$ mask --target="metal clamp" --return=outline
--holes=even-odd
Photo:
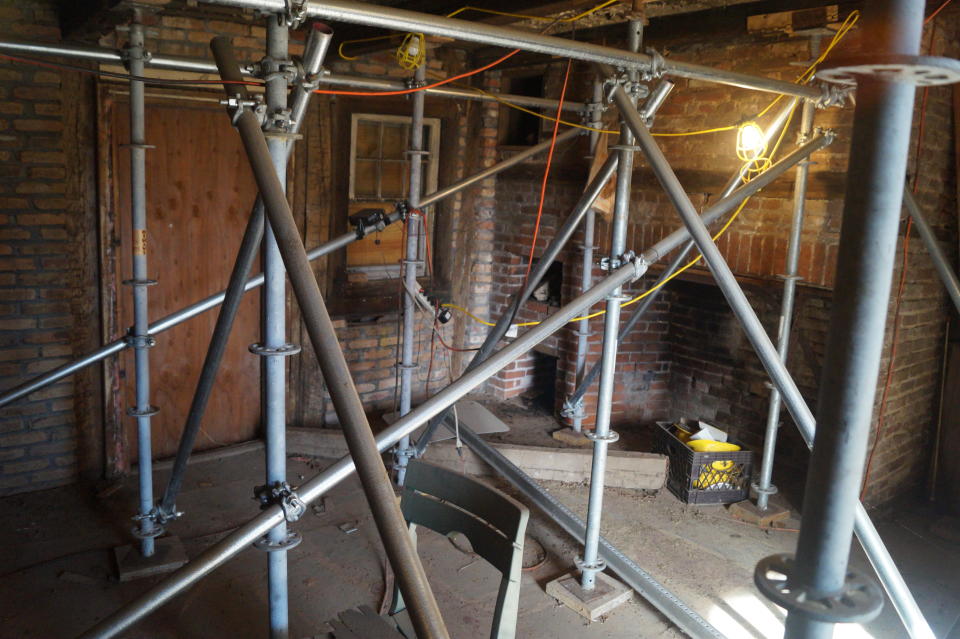
[[[141,287],[154,286],[158,284],[158,281],[153,279],[138,279],[133,278],[129,279],[122,280],[122,285],[137,287]]]
[[[585,563],[582,557],[578,556],[574,558],[574,564],[582,573],[589,574],[595,574],[604,571],[606,567],[606,563],[603,558],[598,556],[595,563],[589,564]]]
[[[824,597],[815,597],[808,591],[793,584],[791,578],[795,565],[794,555],[784,553],[770,556],[758,562],[754,574],[755,585],[770,600],[789,611],[799,612],[814,620],[831,623],[863,623],[874,619],[881,611],[884,599],[880,588],[870,577],[849,568],[843,588],[840,592]]]
[[[159,537],[165,533],[165,529],[163,525],[163,521],[157,508],[155,506],[149,513],[136,515],[131,518],[138,524],[131,528],[131,534],[138,539],[149,539]],[[153,530],[149,531],[143,531],[143,522],[148,521],[153,522],[155,526]]]
[[[774,495],[778,493],[778,489],[772,482],[766,489],[756,482],[751,483],[751,487],[754,491],[760,495],[765,495],[770,496]]]
[[[266,357],[274,356],[285,357],[296,355],[301,352],[301,346],[290,343],[286,343],[278,347],[268,347],[264,346],[259,343],[253,343],[248,348],[249,352],[259,356]]]
[[[281,24],[285,24],[292,29],[298,28],[307,18],[307,0],[284,0],[285,9],[283,14],[278,14],[278,20]]]
[[[277,482],[271,486],[266,485],[255,487],[254,492],[254,498],[261,502],[261,510],[275,504],[280,506],[287,521],[292,522],[299,520],[306,510],[306,506],[292,487],[286,482]]]
[[[593,431],[584,431],[582,435],[588,439],[595,442],[606,442],[607,444],[611,444],[619,440],[619,435],[616,431],[610,430],[604,435],[598,435]]]
[[[560,415],[566,418],[581,418],[585,416],[584,403],[582,396],[576,403],[571,403],[569,397],[564,400],[563,407],[561,408]]]
[[[662,78],[665,70],[665,57],[653,48],[646,48],[645,51],[651,58],[649,69],[644,71],[641,77],[646,81]]]
[[[122,339],[126,345],[135,349],[150,348],[154,347],[156,344],[156,339],[151,335],[140,336],[129,334]]]
[[[132,53],[132,48],[128,46],[123,48],[120,52],[120,56],[122,64],[129,73],[130,70],[130,61],[135,59]],[[152,53],[141,47],[140,54],[140,58],[145,64],[150,62],[152,58]],[[122,29],[118,27],[117,31],[128,31],[129,28]]]
[[[602,257],[600,260],[599,265],[602,270],[608,271],[615,270],[624,265],[635,260],[636,256],[634,251],[630,250],[619,256],[613,257]]]
[[[136,407],[128,407],[126,411],[127,415],[131,417],[141,418],[142,417],[151,417],[159,413],[159,408],[153,405],[149,405],[146,409],[141,411],[136,409]]]
[[[824,81],[844,85],[856,85],[858,76],[871,76],[879,80],[919,86],[936,86],[960,82],[960,61],[944,57],[900,54],[871,54],[851,56],[833,60],[828,67],[817,71],[817,78]]]
[[[261,551],[268,552],[287,551],[299,545],[302,541],[302,536],[297,531],[287,531],[286,536],[283,540],[277,541],[271,541],[268,537],[264,537],[254,542],[253,546]]]
[[[426,82],[417,80],[416,78],[411,76],[405,79],[404,83],[407,89],[418,89],[426,86]]]
[[[258,94],[255,99],[242,99],[237,96],[219,100],[220,104],[227,106],[231,116],[231,122],[235,127],[243,112],[248,109],[252,111],[262,126],[266,118],[266,105],[263,101],[263,96]]]

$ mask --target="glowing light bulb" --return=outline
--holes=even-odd
[[[763,156],[766,150],[767,142],[762,128],[754,122],[747,122],[739,126],[737,140],[737,154],[740,159],[746,161],[752,161]]]

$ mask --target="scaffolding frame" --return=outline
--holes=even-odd
[[[632,75],[647,81],[665,74],[792,96],[824,106],[836,100],[838,91],[829,87],[816,88],[666,60],[655,53],[624,51],[587,43],[348,1],[304,2],[295,7],[284,0],[204,0],[210,3],[264,11],[279,26],[270,30],[278,40],[267,47],[276,54],[288,27],[309,16],[409,30],[616,66],[628,72],[627,78],[608,66],[599,68],[607,78],[625,130],[633,136],[686,225],[640,255],[622,253],[619,267],[557,312],[495,353],[478,360],[459,379],[408,412],[375,439],[366,421],[309,265],[310,259],[343,247],[369,230],[364,225],[308,254],[301,245],[279,179],[285,165],[284,145],[274,145],[273,157],[245,91],[226,85],[230,105],[259,184],[267,216],[283,236],[277,244],[305,313],[305,320],[327,382],[342,388],[332,392],[352,453],[301,486],[265,503],[265,511],[103,621],[83,636],[109,637],[123,630],[270,531],[296,520],[295,514],[359,467],[366,492],[395,570],[411,595],[407,600],[422,636],[447,636],[428,585],[424,591],[419,561],[403,548],[395,505],[384,493],[389,484],[378,455],[442,412],[517,357],[562,327],[582,310],[617,293],[620,287],[642,276],[652,263],[687,241],[687,247],[696,243],[814,455],[817,468],[834,472],[839,465],[856,468],[864,456],[828,429],[819,429],[777,351],[704,226],[761,188],[750,188],[779,166],[781,173],[830,141],[819,135],[760,177],[732,192],[699,217],[648,129],[625,86]],[[837,562],[845,569],[850,531],[855,530],[912,639],[933,635],[860,502],[852,495],[848,476],[842,489],[823,485],[821,475],[807,477],[825,494],[808,505],[807,514],[821,538],[845,509],[840,533],[818,539],[818,535],[801,532],[801,554],[809,560],[796,578],[814,593],[825,597],[843,589],[845,572],[837,583]],[[858,184],[849,179],[845,216],[860,220],[869,206],[849,197],[851,192],[881,191],[881,178],[888,180],[906,163],[902,139],[909,131],[910,88],[879,79],[865,79],[861,87],[870,99],[857,107],[855,136],[869,134],[885,123],[881,116],[896,111],[892,134],[901,142],[896,154],[871,153],[872,148],[851,155],[851,165],[866,178]],[[891,40],[888,49],[903,55],[916,54],[922,5],[916,0],[881,0],[871,6],[867,23]],[[665,589],[666,599],[625,578],[691,636],[720,636],[719,633]],[[909,214],[913,217],[952,300],[960,311],[960,284],[910,193],[904,195]],[[489,452],[489,446],[468,432],[463,439],[558,522],[567,516],[559,503],[537,502],[533,481]],[[130,344],[125,339],[0,396],[0,407],[94,362],[116,354]],[[831,339],[842,341],[854,328],[847,310],[891,277],[884,268],[872,281],[868,271],[850,285],[850,296],[831,322]],[[1,50],[75,56],[110,64],[123,59],[118,52],[85,47],[0,43]],[[801,606],[790,607],[788,633],[792,637],[825,637],[837,620],[815,616]],[[148,326],[138,320],[133,336],[142,340],[215,306],[230,294],[215,295]],[[242,78],[227,41],[219,37],[213,41],[220,74],[224,80]],[[865,349],[878,360],[877,332],[882,336],[889,285],[880,308],[860,316],[873,323]],[[205,73],[212,71],[208,62],[154,56],[151,67]],[[870,363],[849,369],[851,375],[826,391],[841,396],[872,375]],[[248,280],[245,272],[231,287],[234,296],[261,284],[273,276],[266,268],[264,275]],[[886,215],[876,231],[890,236],[895,203],[884,202]],[[842,256],[849,264],[863,259],[853,241],[842,242]],[[898,39],[879,26],[884,20],[909,26]],[[610,564],[621,576],[643,572],[629,561]],[[492,97],[432,90],[424,92],[464,99],[493,99]],[[455,192],[497,172],[489,170],[461,181]],[[592,533],[588,524],[582,534],[569,522],[563,527],[588,541]],[[605,557],[619,553],[601,539],[598,542]],[[268,106],[283,110],[268,89]],[[131,32],[131,46],[142,50],[142,41]],[[856,358],[853,349],[838,348],[842,356]],[[617,337],[607,332],[615,357]],[[284,627],[271,628],[273,636],[283,636]],[[388,217],[372,225],[376,228],[395,220]],[[144,142],[132,135],[133,151]],[[568,105],[572,110],[586,110],[586,105]],[[518,163],[500,163],[499,171]],[[267,296],[276,307],[279,295]],[[420,201],[420,207],[430,203],[430,195]],[[132,113],[135,81],[131,83]]]

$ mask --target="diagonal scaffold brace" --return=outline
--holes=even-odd
[[[340,346],[331,320],[301,239],[257,116],[249,106],[251,102],[245,87],[240,83],[242,75],[229,38],[217,37],[210,44],[231,106],[232,116],[251,165],[280,254],[302,313],[305,325],[338,416],[376,525],[402,594],[409,607],[412,622],[419,637],[443,639],[449,636],[419,559],[413,546],[405,522]]]
[[[749,302],[662,152],[626,93],[619,87],[613,92],[613,98],[624,119],[634,132],[652,169],[683,220],[696,244],[773,383],[777,388],[808,446],[812,448],[816,426],[815,418]],[[857,501],[853,514],[857,536],[911,637],[933,637],[929,626],[890,555],[876,531],[862,503]],[[603,72],[609,75],[613,72],[604,67]]]

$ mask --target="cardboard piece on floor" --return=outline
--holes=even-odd
[[[178,537],[170,536],[155,539],[155,554],[147,559],[141,555],[139,544],[116,547],[114,551],[119,581],[125,582],[174,571],[187,563],[188,559],[182,544]]]
[[[469,400],[456,402],[457,419],[479,435],[510,431],[509,427],[494,414],[477,402]],[[432,441],[436,442],[455,438],[453,432],[444,426],[436,430]],[[390,412],[383,415],[385,422],[391,424],[397,420],[396,413]],[[424,426],[414,432],[411,438],[415,441],[419,438],[426,426]],[[449,419],[453,420],[452,411]]]

